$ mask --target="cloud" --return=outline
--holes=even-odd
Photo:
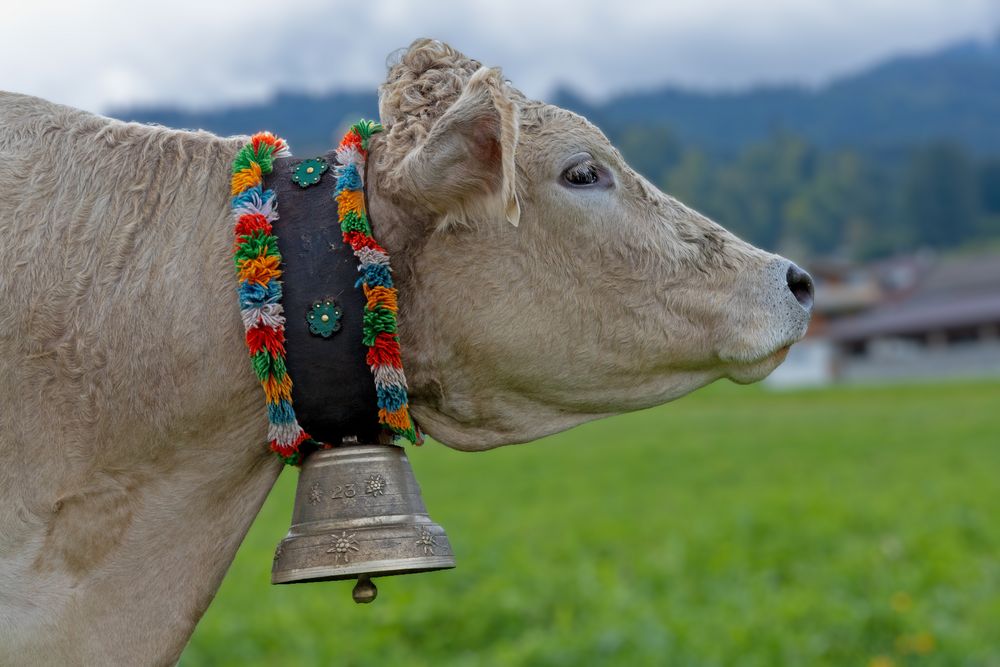
[[[707,0],[698,2],[625,4],[600,0],[533,2],[526,0],[449,2],[386,0],[368,6],[301,0],[280,6],[261,0],[243,0],[239,3],[174,0],[169,3],[143,3],[108,0],[68,3],[57,0],[32,0],[7,10],[4,41],[0,42],[0,88],[33,94],[88,109],[151,103],[201,107],[260,99],[279,89],[373,88],[384,77],[386,56],[421,35],[443,39],[489,65],[502,65],[510,78],[529,95],[541,96],[560,82],[595,96],[668,82],[697,87],[740,87],[759,82],[819,82],[893,53],[927,50],[961,38],[989,36],[1000,22],[1000,10],[994,0]]]

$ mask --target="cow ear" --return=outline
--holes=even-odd
[[[499,69],[480,68],[469,80],[460,96],[433,125],[422,143],[407,155],[400,168],[419,198],[446,220],[452,216],[463,217],[488,207],[499,205],[505,218],[516,227],[519,223],[520,209],[516,192],[515,155],[519,130],[519,116],[517,104],[510,95]]]

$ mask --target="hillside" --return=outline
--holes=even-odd
[[[338,134],[350,123],[360,118],[377,118],[377,95],[373,92],[336,92],[320,95],[301,93],[281,92],[265,103],[213,110],[192,112],[172,108],[158,107],[111,111],[109,115],[125,120],[160,124],[170,127],[190,129],[205,129],[224,136],[252,133],[264,129],[274,132],[288,141],[297,154],[319,153],[327,150],[339,140]]]
[[[992,43],[964,42],[930,54],[894,58],[816,89],[800,87],[765,87],[730,93],[699,92],[670,87],[618,95],[598,104],[589,104],[570,90],[556,90],[551,101],[583,113],[613,134],[619,126],[658,125],[669,127],[684,144],[695,144],[714,153],[733,153],[780,130],[795,134],[820,147],[855,147],[874,153],[936,139],[950,140],[977,154],[1000,154],[1000,39]],[[222,134],[244,134],[266,127],[284,136],[301,151],[313,152],[331,144],[333,135],[349,120],[377,115],[377,98],[373,90],[362,92],[333,92],[319,96],[284,91],[264,103],[195,113],[164,107],[113,110],[111,114],[120,118],[187,128],[203,128]]]
[[[1000,39],[990,44],[965,42],[931,54],[895,58],[817,89],[798,87],[768,87],[733,93],[705,93],[666,88],[617,96],[599,105],[589,105],[568,91],[559,91],[554,97],[553,102],[580,111],[604,127],[612,128],[620,124],[663,124],[671,128],[682,141],[713,150],[732,151],[781,131],[799,135],[818,147],[857,147],[873,153],[930,140],[949,140],[979,154],[1000,153]]]

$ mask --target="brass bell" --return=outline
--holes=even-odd
[[[421,572],[453,568],[455,563],[450,543],[444,529],[429,518],[409,462],[402,448],[392,445],[348,445],[312,452],[301,466],[290,531],[277,547],[272,569],[272,584],[281,584],[358,578],[353,594],[356,602],[362,603],[374,601],[377,591],[371,577]]]

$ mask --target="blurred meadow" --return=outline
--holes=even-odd
[[[1000,382],[986,381],[903,386],[847,387],[784,392],[720,383],[666,406],[590,424],[538,443],[469,456],[433,443],[407,450],[432,517],[447,529],[459,562],[456,570],[378,579],[379,599],[365,607],[351,602],[351,582],[271,587],[268,574],[274,547],[287,531],[297,473],[284,472],[182,658],[181,665],[679,665],[1000,666],[1000,409]]]

